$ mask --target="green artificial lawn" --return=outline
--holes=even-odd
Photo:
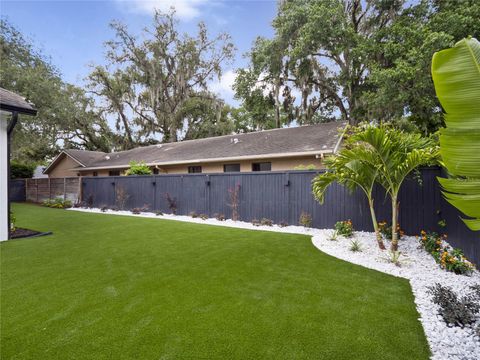
[[[14,208],[18,226],[53,232],[51,236],[7,241],[1,244],[1,359],[396,359],[428,359],[429,351],[408,281],[338,260],[317,250],[307,236],[236,229],[163,220],[75,212],[15,203]]]

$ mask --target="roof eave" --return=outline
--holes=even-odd
[[[0,110],[6,111],[9,112],[16,112],[22,114],[30,115],[34,116],[37,114],[37,110],[33,108],[27,108],[19,107],[11,105],[5,104],[0,104]]]
[[[159,162],[151,162],[145,164],[148,166],[162,166],[177,165],[192,164],[218,162],[226,162],[247,160],[264,159],[286,158],[306,156],[311,156],[329,154],[333,154],[334,152],[332,148],[327,150],[320,150],[303,152],[281,153],[273,154],[251,155],[228,157],[212,158],[188,160],[175,161]],[[127,168],[131,167],[127,164],[117,164],[119,165],[103,166],[98,166],[84,167],[77,170],[82,171],[109,169]]]

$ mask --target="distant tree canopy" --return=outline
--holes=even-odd
[[[34,103],[38,110],[36,118],[25,117],[16,127],[14,131],[14,140],[12,148],[12,157],[23,162],[40,162],[56,154],[61,146],[73,148],[82,148],[108,151],[110,146],[110,131],[105,120],[95,111],[93,100],[87,96],[81,88],[63,82],[57,68],[52,64],[50,59],[40,52],[11,25],[6,21],[0,20],[0,87],[19,93]]]
[[[279,127],[294,120],[300,124],[309,124],[337,119],[345,120],[354,125],[365,120],[385,121],[402,123],[406,119],[424,133],[434,132],[442,123],[441,107],[436,99],[430,73],[430,61],[434,52],[450,46],[467,35],[478,36],[480,31],[480,2],[476,0],[421,0],[414,3],[401,0],[325,0],[319,1],[297,0],[287,0],[279,3],[278,13],[272,24],[276,34],[272,39],[258,38],[249,53],[250,64],[247,68],[238,70],[235,85],[236,96],[258,128]]]
[[[144,30],[142,39],[130,33],[125,25],[115,22],[110,25],[116,33],[116,39],[106,43],[106,66],[96,66],[88,77],[90,90],[103,100],[105,112],[115,116],[117,130],[124,132],[123,149],[128,149],[144,141],[156,141],[160,138],[165,142],[177,141],[184,130],[190,139],[213,133],[206,128],[215,128],[214,134],[231,131],[227,125],[223,131],[220,123],[222,116],[222,101],[207,89],[209,82],[218,79],[222,73],[222,66],[233,58],[234,47],[228,34],[223,33],[215,37],[209,37],[204,23],[198,23],[198,32],[195,37],[185,34],[179,34],[177,27],[178,23],[173,12],[167,14],[156,12],[152,26]]]
[[[12,161],[10,165],[10,177],[13,179],[18,179],[31,178],[33,177],[36,166],[35,164],[21,163],[16,161]]]

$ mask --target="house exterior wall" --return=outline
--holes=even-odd
[[[65,155],[62,156],[62,157],[53,168],[49,173],[48,175],[50,178],[71,177],[77,176],[78,171],[76,170],[71,170],[79,166],[79,164],[75,161],[69,157]]]
[[[8,239],[9,226],[8,221],[8,160],[7,137],[8,117],[7,113],[0,111],[0,242]]]
[[[202,166],[202,173],[223,173],[225,164],[240,164],[240,172],[252,172],[252,163],[263,162],[271,162],[271,171],[281,171],[294,170],[297,166],[302,166],[314,165],[316,169],[320,169],[324,168],[323,161],[312,156],[297,157],[250,160],[207,163],[198,163],[164,166],[159,166],[159,174],[187,174],[189,166]],[[50,172],[48,177],[67,177],[76,176],[80,172],[81,176],[93,176],[93,170],[83,171],[81,169],[75,170],[71,170],[79,165],[67,156],[64,156]],[[120,174],[124,175],[126,168],[120,169],[100,169],[96,170],[97,176],[109,176],[109,170],[120,170]]]

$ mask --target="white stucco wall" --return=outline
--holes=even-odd
[[[9,113],[1,112],[0,110],[0,241],[8,240],[8,181],[7,176],[8,172],[7,165],[8,167],[7,152],[7,129],[9,116]]]

